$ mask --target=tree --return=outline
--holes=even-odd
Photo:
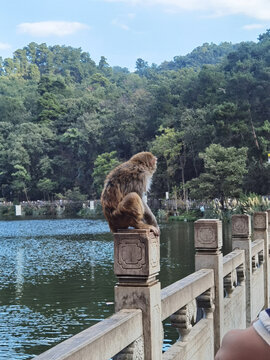
[[[234,147],[225,148],[218,144],[213,144],[206,148],[205,153],[200,153],[200,157],[204,160],[204,165],[205,171],[197,178],[193,179],[186,184],[189,189],[191,198],[200,199],[210,199],[219,198],[223,209],[224,207],[224,202],[227,197],[237,197],[241,194],[242,190],[243,177],[247,172],[246,164],[247,156],[247,148],[240,148],[238,149]]]
[[[101,193],[103,188],[104,181],[109,172],[114,168],[120,164],[116,156],[116,151],[113,151],[109,153],[104,153],[98,156],[95,161],[94,164],[94,170],[92,175],[93,177],[94,187],[98,196],[100,196]]]
[[[55,188],[57,184],[50,179],[46,178],[43,178],[42,180],[41,178],[37,184],[37,188],[44,193],[44,197],[45,199],[47,195],[47,197],[49,201],[49,196],[51,193]]]
[[[27,202],[28,200],[27,189],[27,185],[29,182],[31,178],[29,174],[25,168],[23,166],[19,165],[15,165],[14,168],[16,171],[13,173],[12,174],[13,179],[12,183],[12,187],[15,192],[19,194],[23,191],[25,195]]]
[[[148,62],[143,60],[144,59],[138,58],[136,61],[136,73],[140,76],[146,76],[149,69]]]
[[[266,162],[266,155],[270,148],[270,66],[270,29],[261,35],[258,42],[245,42],[235,45],[225,43],[218,45],[205,43],[187,55],[175,57],[173,61],[157,66],[139,58],[136,63],[136,71],[132,73],[118,67],[111,68],[103,55],[96,66],[89,54],[68,46],[49,46],[32,42],[27,46],[14,52],[13,58],[0,59],[0,187],[4,196],[11,200],[20,193],[13,188],[21,189],[14,166],[21,165],[31,177],[26,183],[31,200],[40,198],[42,189],[48,188],[46,195],[55,191],[64,193],[69,189],[79,188],[80,192],[89,196],[100,193],[104,177],[94,183],[94,163],[98,155],[115,150],[120,158],[126,159],[138,152],[152,148],[154,153],[159,156],[158,169],[153,180],[152,190],[156,195],[163,194],[168,188],[179,187],[179,183],[203,175],[203,159],[199,156],[211,144],[218,144],[225,147],[248,148],[248,171],[242,186],[242,190],[269,194],[269,166]],[[49,190],[51,184],[55,184],[55,189]]]
[[[72,201],[85,201],[87,199],[87,195],[81,193],[79,187],[77,187],[75,186],[72,190],[70,189],[65,192],[65,198]]]
[[[161,135],[157,136],[156,137],[152,144],[151,149],[156,156],[160,156],[164,158],[166,163],[167,177],[167,185],[170,190],[170,179],[175,173],[178,168],[181,168],[183,194],[184,200],[186,199],[185,188],[185,172],[184,174],[185,167],[186,155],[185,150],[185,146],[182,140],[183,134],[182,132],[176,131],[172,128],[166,128],[160,127]]]
[[[101,56],[101,57],[98,64],[98,68],[101,70],[103,70],[109,67],[109,63],[108,65],[107,60],[105,57],[106,56]]]

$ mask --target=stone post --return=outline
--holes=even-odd
[[[268,228],[268,213],[266,212],[255,212],[253,216],[253,236],[254,240],[261,239],[265,240],[264,241],[264,281],[265,307],[268,308],[269,306],[269,298],[270,294],[269,289],[269,249]]]
[[[268,215],[268,239],[270,242],[269,238],[270,240],[270,209],[266,210],[266,211]],[[270,253],[269,254],[270,256]]]
[[[220,347],[223,335],[224,313],[224,303],[223,298],[224,298],[223,275],[223,255],[221,251],[222,245],[222,223],[220,220],[212,219],[203,219],[197,221],[194,223],[195,239],[195,247],[196,251],[195,258],[195,271],[199,270],[203,268],[212,269],[214,270],[215,287],[215,307],[213,317],[214,315],[214,342],[215,354]]]
[[[124,350],[118,359],[127,359],[162,360],[162,350],[163,332],[161,318],[161,306],[160,283],[156,277],[160,270],[160,248],[159,237],[156,237],[153,233],[148,230],[137,230],[122,230],[114,234],[114,272],[118,279],[118,283],[115,288],[115,310],[116,312],[122,309],[141,309],[143,316],[143,337],[144,351],[138,351],[145,355],[130,355],[130,349]],[[122,355],[127,353],[127,357]]]
[[[232,215],[232,250],[239,249],[245,251],[245,268],[246,290],[246,327],[248,327],[253,319],[252,318],[252,298],[251,294],[252,268],[251,238],[251,219],[249,215]]]

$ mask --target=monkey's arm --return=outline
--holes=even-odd
[[[152,212],[148,205],[147,205],[144,200],[143,202],[144,210],[144,219],[147,224],[153,225],[158,228],[159,228],[155,217]]]

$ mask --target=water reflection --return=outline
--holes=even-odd
[[[1,271],[0,292],[0,359],[16,360],[29,359],[56,344],[103,319],[111,315],[114,311],[114,287],[116,280],[113,271],[113,240],[106,222],[99,220],[95,221],[89,220],[39,220],[0,222],[0,267]],[[160,279],[162,288],[185,276],[194,271],[193,223],[175,223],[161,226],[161,266]],[[169,322],[165,322],[165,346],[171,343],[171,339],[178,336],[175,331],[171,329]]]
[[[1,271],[0,294],[0,359],[29,359],[57,343],[108,316],[113,312],[113,286],[115,282],[113,271],[113,242],[106,223],[102,221],[74,220],[45,220],[41,221],[22,221],[0,222],[0,265]]]
[[[23,275],[24,269],[24,249],[20,248],[19,247],[17,251],[16,262],[16,298],[18,299],[22,294],[24,279],[24,273]]]

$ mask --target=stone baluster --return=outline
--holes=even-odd
[[[215,289],[213,288],[211,288],[205,292],[198,297],[197,300],[197,305],[199,308],[203,308],[206,316],[206,318],[212,319],[213,317],[213,313],[215,308],[214,299],[214,293]]]
[[[195,246],[196,250],[195,259],[195,271],[199,270],[203,268],[212,269],[214,270],[215,286],[215,298],[214,321],[214,343],[215,353],[217,352],[220,346],[223,335],[224,313],[224,299],[223,276],[223,255],[221,251],[222,245],[222,223],[220,220],[212,219],[208,220],[203,218],[203,220],[199,220],[194,223],[195,237]]]
[[[208,319],[212,324],[210,327],[211,335],[210,337],[212,340],[211,348],[212,347],[211,353],[214,353],[214,338],[215,340],[214,331],[215,331],[214,327],[214,323],[213,323],[214,319],[215,301],[214,296],[215,298],[215,289],[214,287],[209,289],[198,297],[197,298],[197,305],[199,308],[203,308],[205,315],[206,319]]]
[[[269,259],[269,249],[268,226],[268,213],[266,212],[255,212],[253,216],[253,236],[254,240],[259,239],[263,239],[264,241],[264,286],[265,292],[264,290],[265,298],[265,307],[268,308],[269,306],[269,298],[270,294],[269,287],[269,270],[270,272],[269,264],[270,266]]]
[[[237,278],[237,284],[241,286],[243,285],[246,279],[245,268],[245,264],[242,264],[236,268]]]
[[[253,319],[252,320],[252,315],[251,311],[252,307],[251,287],[252,275],[252,267],[251,244],[251,219],[249,215],[232,215],[232,246],[233,250],[236,249],[245,250],[245,269],[246,291],[246,326],[248,327]]]
[[[224,287],[229,298],[230,296],[231,298],[233,291],[237,285],[237,273],[236,269],[234,270],[226,276],[224,278]]]
[[[191,302],[173,314],[170,318],[172,325],[172,326],[176,328],[180,336],[180,341],[185,341],[187,336],[190,332],[192,328],[196,321],[197,307],[195,298],[194,301]]]
[[[259,267],[259,258],[258,254],[255,254],[252,258],[252,272],[255,272]]]
[[[267,210],[268,216],[268,237],[270,240],[270,209]],[[270,254],[270,249],[269,251],[269,256]]]
[[[160,270],[160,249],[159,238],[147,230],[137,230],[122,230],[114,234],[114,272],[118,279],[118,283],[115,288],[115,310],[141,308],[143,316],[143,341],[138,341],[137,348],[133,344],[114,357],[118,360],[140,359],[149,360],[161,360],[162,356],[162,350],[163,332],[161,318],[161,308],[160,283],[156,277]]]

